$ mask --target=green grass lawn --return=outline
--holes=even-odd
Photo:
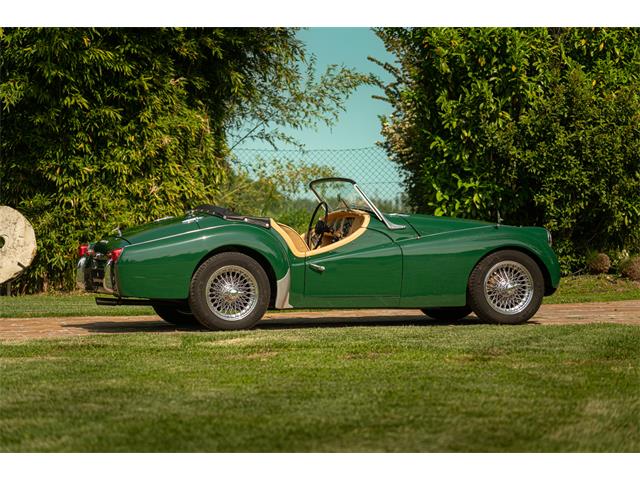
[[[96,295],[75,293],[73,294],[46,294],[8,297],[0,296],[0,318],[21,317],[74,316],[111,316],[134,315],[150,315],[155,314],[150,307],[130,306],[113,307],[96,305],[94,300]],[[634,282],[611,275],[584,275],[563,278],[559,289],[554,295],[545,298],[544,303],[565,303],[626,300],[640,300],[640,282]]]
[[[576,326],[409,326],[260,329],[242,332],[104,335],[66,339],[0,343],[0,451],[555,451],[640,451],[640,327],[600,324]]]
[[[0,296],[0,318],[50,317],[55,316],[117,316],[140,315],[153,315],[154,312],[151,307],[141,306],[100,306],[95,304],[95,294],[77,293],[61,294],[42,294],[6,297]],[[108,295],[99,295],[103,297]]]
[[[582,275],[562,278],[559,288],[555,294],[549,297],[545,297],[544,303],[550,304],[557,303],[577,303],[599,301],[640,300],[640,282],[636,282],[614,275]]]

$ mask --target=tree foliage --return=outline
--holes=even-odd
[[[114,229],[177,213],[195,204],[216,201],[230,176],[227,137],[243,125],[254,125],[241,137],[254,136],[267,140],[288,139],[277,128],[286,125],[298,127],[319,121],[332,122],[349,92],[368,79],[345,68],[332,67],[317,81],[307,73],[314,66],[292,29],[257,28],[237,29],[124,29],[68,28],[60,29],[14,28],[0,30],[0,202],[21,210],[33,223],[38,241],[38,255],[34,264],[20,280],[22,292],[73,285],[74,251],[79,242],[100,238]]]
[[[392,158],[404,168],[410,200],[418,211],[495,220],[498,210],[507,223],[544,226],[552,231],[565,271],[575,267],[587,250],[638,249],[640,238],[640,29],[548,28],[524,29],[505,28],[487,29],[472,28],[394,29],[377,30],[388,49],[397,55],[400,65],[385,65],[395,81],[384,85],[385,97],[394,107],[393,115],[382,120],[386,147]]]
[[[337,172],[333,168],[303,161],[295,161],[273,158],[267,160],[259,158],[249,166],[238,165],[227,178],[216,201],[221,205],[226,205],[235,211],[258,216],[277,218],[281,222],[290,226],[300,233],[307,229],[310,216],[317,204],[317,200],[304,194],[308,189],[308,183],[317,178],[336,176]]]

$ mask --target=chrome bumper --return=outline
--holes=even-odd
[[[111,260],[109,260],[106,265],[104,271],[104,276],[102,284],[102,288],[105,293],[116,294],[116,284],[115,280],[114,271],[115,266],[113,264]]]
[[[94,259],[88,256],[84,256],[79,259],[76,268],[76,284],[79,289],[90,292],[94,292],[112,294],[116,293],[116,284],[111,260],[109,260],[103,268],[99,267]]]
[[[76,268],[76,288],[83,290],[88,290],[89,279],[87,275],[88,271],[87,266],[87,262],[88,258],[84,256],[79,259]]]

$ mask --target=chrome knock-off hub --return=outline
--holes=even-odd
[[[228,265],[220,268],[213,273],[206,284],[206,295],[209,307],[213,313],[224,320],[237,321],[246,318],[253,310],[257,303],[259,290],[255,277],[245,268],[235,265]]]
[[[491,307],[498,312],[507,315],[514,315],[524,310],[530,303],[534,293],[533,279],[529,271],[520,263],[513,261],[504,261],[498,263],[491,268],[485,277],[484,282],[484,290],[485,298]]]

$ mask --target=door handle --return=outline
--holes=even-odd
[[[309,267],[313,270],[321,273],[325,271],[325,267],[317,264],[311,263],[309,263]]]

